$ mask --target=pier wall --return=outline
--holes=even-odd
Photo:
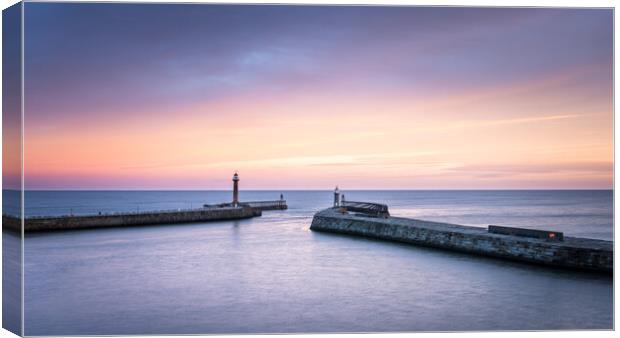
[[[41,217],[26,218],[25,223],[25,231],[39,231],[62,230],[81,229],[107,227],[133,226],[144,225],[171,224],[213,221],[248,218],[261,215],[261,211],[248,207],[208,208],[174,211],[151,212],[99,215],[77,216]],[[4,215],[3,222],[4,226],[12,227],[19,226],[19,223],[8,220]]]
[[[22,233],[21,232],[21,219],[22,218],[13,216],[3,215],[2,220],[2,225],[3,229],[6,229],[14,231]]]
[[[278,210],[285,210],[288,208],[285,200],[276,200],[272,201],[257,201],[243,202],[241,203],[249,206],[255,210],[265,211]]]
[[[313,219],[310,230],[340,233],[409,243],[425,246],[533,263],[562,267],[597,271],[609,273],[613,272],[613,243],[608,241],[569,237],[565,237],[563,241],[548,241],[541,239],[489,233],[486,229],[482,228],[394,217],[386,219],[367,217],[351,214],[343,214],[333,209],[327,209],[316,214]]]

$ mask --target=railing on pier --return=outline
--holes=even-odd
[[[240,204],[247,205],[251,207],[251,208],[263,210],[280,210],[287,209],[287,207],[286,200],[275,200],[271,201],[258,201],[240,202]]]
[[[185,212],[199,212],[213,210],[230,210],[235,208],[231,206],[210,206],[206,205],[201,208],[188,208],[166,209],[131,211],[105,212],[78,214],[50,215],[40,215],[26,216],[25,219],[51,219],[74,218],[84,217],[105,216],[119,216],[117,217],[126,216],[154,214],[169,214]]]
[[[380,217],[388,217],[389,215],[388,206],[384,204],[366,202],[346,201],[342,201],[340,206],[348,211],[358,212],[375,216]]]

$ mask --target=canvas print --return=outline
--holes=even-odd
[[[613,330],[613,8],[464,7],[85,2],[23,2],[3,10],[3,298],[3,328],[21,336],[392,332],[522,330]]]

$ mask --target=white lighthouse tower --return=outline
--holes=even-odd
[[[238,197],[238,185],[239,177],[236,171],[232,178],[233,184],[233,199],[232,203],[233,207],[239,206],[238,205],[239,202]]]
[[[332,206],[336,207],[340,206],[340,194],[338,186],[337,185],[334,191],[334,205]]]

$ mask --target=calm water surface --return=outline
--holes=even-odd
[[[262,217],[238,221],[30,234],[25,239],[25,335],[63,335],[183,333],[225,333],[471,330],[612,329],[613,295],[612,278],[602,275],[565,271],[400,244],[308,231],[313,213],[330,205],[331,192],[284,192],[290,210],[265,212]],[[387,202],[393,215],[479,226],[494,224],[559,230],[571,235],[611,240],[613,232],[613,192],[607,191],[345,191],[348,200]],[[229,192],[26,192],[27,215],[69,214],[185,208],[230,200]],[[280,191],[246,192],[241,193],[242,200],[278,199]]]

